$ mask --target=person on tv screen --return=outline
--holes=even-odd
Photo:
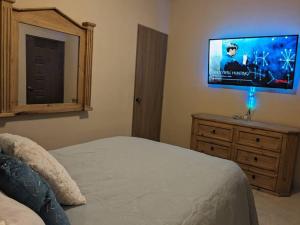
[[[226,47],[227,55],[223,58],[222,63],[222,67],[223,71],[236,72],[246,72],[247,70],[247,65],[248,59],[247,55],[244,55],[242,64],[239,63],[236,57],[237,56],[238,48],[239,48],[237,44],[233,43],[231,43]]]

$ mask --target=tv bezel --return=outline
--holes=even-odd
[[[209,86],[212,86],[210,85],[221,87],[234,89],[241,88],[247,89],[248,88],[254,87],[259,90],[266,90],[266,89],[271,91],[273,90],[275,92],[279,90],[284,91],[284,90],[289,91],[293,93],[297,90],[295,90],[295,85],[297,66],[297,62],[299,43],[299,34],[296,34],[292,35],[276,35],[256,36],[243,37],[227,38],[229,37],[223,38],[210,38],[208,41],[208,70],[207,81]],[[218,40],[229,40],[246,39],[265,38],[275,38],[278,37],[297,37],[296,48],[295,55],[296,53],[294,71],[295,71],[292,88],[277,88],[265,86],[254,86],[248,85],[228,84],[214,83],[210,82],[210,47],[211,41]]]

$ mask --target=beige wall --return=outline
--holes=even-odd
[[[191,120],[190,114],[200,112],[218,114],[230,116],[245,113],[246,107],[245,103],[246,93],[238,90],[207,88],[208,38],[262,35],[287,34],[298,34],[300,30],[300,0],[249,0],[245,1],[237,0],[224,1],[216,0],[203,1],[195,0],[173,0],[171,6],[170,33],[167,66],[162,129],[162,141],[177,145],[189,147]],[[258,93],[259,105],[254,115],[255,120],[272,122],[300,127],[300,89],[296,95],[292,95],[268,93]],[[298,164],[296,178],[298,185],[300,185],[300,158]],[[300,63],[297,72],[300,77]]]
[[[23,135],[33,139],[50,149],[83,142],[98,138],[119,135],[131,135],[131,130],[134,84],[137,29],[138,23],[157,29],[164,32],[168,32],[169,5],[169,0],[81,0],[17,0],[16,7],[56,7],[60,9],[69,16],[79,22],[90,21],[96,23],[95,39],[92,97],[92,104],[95,110],[87,114],[83,113],[74,113],[53,115],[35,116],[23,116],[7,119],[0,118],[0,133],[7,132]]]

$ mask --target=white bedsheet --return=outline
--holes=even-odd
[[[244,173],[235,163],[206,155],[182,148],[138,138],[124,137],[114,137],[60,149],[51,152],[66,168],[77,182],[88,201],[87,205],[71,208],[66,210],[72,225],[258,225],[253,196]]]

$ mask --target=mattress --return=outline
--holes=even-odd
[[[66,208],[66,212],[70,219],[72,225],[258,225],[253,196],[245,175],[239,167],[233,162],[213,157],[190,150],[174,146],[138,138],[126,137],[114,137],[50,151],[65,167],[76,181],[87,198],[88,203],[83,206]]]

